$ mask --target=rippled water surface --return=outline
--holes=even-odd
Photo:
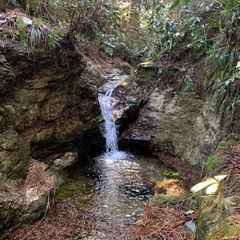
[[[159,181],[163,180],[162,166],[158,159],[140,156],[135,156],[121,152],[117,152],[110,156],[104,154],[86,164],[86,165],[77,167],[72,174],[72,179],[83,187],[79,193],[74,196],[76,202],[87,209],[93,205],[94,209],[122,222],[133,223],[140,217],[144,204],[154,196],[154,181]]]

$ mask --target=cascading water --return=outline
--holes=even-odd
[[[113,108],[116,103],[112,97],[112,91],[107,91],[106,94],[99,94],[99,95],[98,99],[100,104],[101,110],[102,115],[104,120],[104,128],[103,133],[104,131],[104,136],[106,139],[106,153],[107,155],[111,155],[117,152],[118,151],[117,136],[117,130],[113,114]]]
[[[117,140],[118,136],[117,127],[115,121],[115,113],[116,109],[114,108],[117,104],[118,102],[116,98],[112,97],[113,91],[114,91],[114,87],[118,84],[119,80],[118,78],[117,81],[112,81],[112,86],[110,85],[111,88],[107,88],[105,92],[99,92],[98,100],[100,105],[102,116],[104,120],[102,132],[106,140],[106,152],[104,157],[110,157],[114,159],[123,159],[126,157],[126,153],[122,152],[118,150],[118,145]]]

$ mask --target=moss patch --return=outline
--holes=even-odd
[[[226,148],[234,145],[235,143],[236,145],[236,142],[232,140],[226,141],[222,140],[218,145],[217,150],[218,151],[224,148]]]
[[[210,174],[214,168],[220,164],[223,160],[217,153],[215,153],[211,155],[208,159],[204,167],[203,172],[203,176],[207,176],[210,175]]]
[[[164,167],[164,174],[167,178],[171,178],[178,179],[181,177],[180,173],[178,172],[167,164],[165,162]]]
[[[202,174],[204,176],[209,176],[214,169],[224,160],[224,156],[222,152],[222,150],[231,146],[235,144],[235,142],[233,141],[226,141],[222,140],[218,145],[216,152],[209,157],[203,169]]]
[[[69,196],[71,196],[77,193],[81,192],[85,190],[86,186],[84,186],[77,182],[70,179],[65,179],[58,190],[56,196],[58,198],[63,198]]]
[[[60,199],[67,198],[71,198],[73,203],[78,207],[80,208],[85,205],[86,205],[86,203],[90,206],[93,201],[92,202],[92,197],[94,194],[95,193],[91,186],[88,183],[84,182],[80,182],[76,179],[74,179],[66,178],[58,190],[57,195],[56,193],[56,198]]]

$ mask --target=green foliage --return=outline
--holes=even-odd
[[[216,154],[212,154],[208,159],[204,167],[203,172],[204,177],[205,175],[209,175],[214,168],[222,162],[222,161],[221,157],[218,154],[214,153]]]
[[[221,221],[221,217],[228,212],[231,212],[234,204],[230,199],[231,198],[225,198],[223,194],[220,192],[219,191],[217,195],[211,194],[203,197],[203,200],[201,206],[201,213],[199,218],[199,222],[204,221],[205,221],[205,224],[207,224],[219,222]]]
[[[103,2],[100,0],[92,0],[82,1],[78,0],[74,1],[67,1],[62,0],[58,1],[53,1],[51,4],[51,10],[52,8],[51,16],[58,21],[64,29],[67,25],[69,27],[68,38],[72,40],[75,40],[81,36],[91,42],[100,42],[109,39],[112,35],[117,33],[117,30],[120,30],[120,18],[121,14],[120,10],[118,6],[107,1]]]
[[[90,239],[88,235],[86,234],[81,234],[83,235],[79,235],[74,238],[74,240],[86,240]]]
[[[32,24],[30,30],[28,34],[28,46],[30,49],[39,48],[46,48],[47,46],[48,41],[50,37],[50,32],[48,28],[42,23],[41,19],[36,19]]]
[[[240,61],[239,57],[240,49],[240,0],[231,0],[227,1],[221,0],[184,1],[178,0],[174,0],[171,5],[164,4],[158,1],[153,3],[150,10],[145,15],[145,21],[147,21],[148,32],[153,39],[149,47],[147,56],[158,62],[163,56],[172,52],[181,46],[181,50],[187,52],[197,59],[200,57],[207,57],[208,71],[208,77],[211,76],[210,80],[205,77],[203,84],[205,89],[210,89],[214,95],[220,111],[229,109],[234,111],[240,102]],[[181,81],[183,82],[183,90],[191,90],[195,87],[190,76],[186,75]]]
[[[207,20],[200,16],[201,12],[208,11],[207,5],[204,0],[199,7],[197,2],[194,6],[190,4],[186,6],[179,5],[180,7],[179,12],[173,11],[171,5],[164,5],[161,3],[157,2],[153,4],[151,11],[147,12],[145,16],[145,20],[147,20],[148,28],[148,33],[155,39],[153,43],[153,47],[148,51],[150,52],[149,56],[156,58],[160,58],[163,53],[170,52],[178,47],[184,41],[186,42],[185,46],[186,50],[190,50],[194,53],[205,53],[209,47],[210,42],[207,38],[208,25],[206,21]]]
[[[236,70],[236,71],[231,73],[229,72],[220,71],[215,74],[215,79],[212,88],[217,105],[219,111],[221,112],[225,110],[226,109],[231,109],[234,111],[235,107],[240,103],[240,70]],[[226,65],[226,66],[230,63],[227,63]]]
[[[105,41],[111,41],[112,36],[117,36],[121,27],[121,14],[119,6],[108,1],[94,0],[88,0],[84,1],[78,0],[72,0],[68,1],[62,0],[26,0],[26,13],[34,17],[33,23],[29,29],[25,26],[19,28],[19,39],[25,44],[26,40],[25,31],[29,48],[32,49],[40,47],[45,48],[61,44],[65,45],[73,49],[75,44],[78,40],[93,42],[91,43],[101,43]],[[47,21],[53,24],[48,28],[43,22]],[[22,5],[17,7],[23,7]]]
[[[225,194],[222,188],[219,188],[219,192],[204,196],[202,198],[200,210],[200,214],[198,219],[197,230],[197,236],[205,236],[204,239],[212,240],[213,239],[222,239],[214,236],[219,236],[218,234],[222,234],[223,239],[225,239],[225,237],[229,236],[233,237],[235,235],[232,231],[232,228],[229,232],[227,231],[221,231],[225,228],[223,228],[223,224],[225,224],[227,219],[226,216],[230,215],[233,213],[234,205],[235,205],[234,201],[237,197],[238,196],[233,196],[229,197],[225,196]]]
[[[180,178],[180,176],[181,176],[179,172],[178,172],[174,169],[169,166],[170,165],[165,164],[164,169],[164,175],[169,178]]]
[[[28,40],[27,34],[25,29],[25,25],[22,19],[18,18],[17,20],[18,28],[18,36],[20,41],[26,46],[27,46]]]
[[[189,91],[193,91],[194,89],[194,81],[191,76],[192,76],[192,71],[191,73],[190,69],[186,75],[185,74],[182,80],[181,78],[181,85],[182,85],[181,89],[181,93],[184,93]]]
[[[178,22],[170,17],[171,12],[170,12],[169,8],[166,7],[160,2],[157,1],[153,3],[151,11],[147,12],[145,15],[145,19],[147,22],[148,26],[147,31],[149,35],[155,39],[156,39],[153,43],[153,45],[151,42],[151,47],[149,47],[149,51],[148,55],[152,58],[156,58],[157,57],[165,52],[169,52],[178,45],[178,42],[183,38],[184,34],[183,32],[179,31],[179,22]]]

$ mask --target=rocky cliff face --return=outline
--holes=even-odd
[[[85,64],[81,55],[71,51],[62,49],[51,51],[45,51],[41,50],[29,53],[20,43],[8,42],[2,42],[0,49],[0,110],[0,176],[2,180],[17,179],[21,176],[25,176],[30,156],[39,160],[44,161],[51,152],[58,153],[63,153],[73,149],[72,142],[79,134],[96,125],[96,117],[99,113],[97,104],[96,83],[91,82],[92,79],[84,79],[84,74],[81,74]]]
[[[193,93],[186,93],[182,95],[178,94],[172,94],[155,89],[149,97],[149,103],[147,104],[138,120],[133,124],[122,134],[122,138],[126,140],[131,139],[134,141],[142,142],[150,148],[152,152],[164,151],[183,158],[187,160],[194,165],[202,166],[205,162],[210,154],[215,150],[219,139],[220,131],[220,118],[217,116],[214,105],[209,101],[204,101],[195,96]]]
[[[97,117],[100,113],[97,99],[98,79],[84,70],[86,65],[82,55],[67,49],[44,50],[37,50],[30,52],[20,43],[0,38],[0,187],[1,191],[0,196],[0,230],[19,221],[20,217],[22,221],[40,216],[46,208],[47,197],[58,180],[52,171],[58,171],[76,161],[77,155],[74,142],[76,138],[86,131],[97,126]],[[53,165],[53,169],[47,169]]]

